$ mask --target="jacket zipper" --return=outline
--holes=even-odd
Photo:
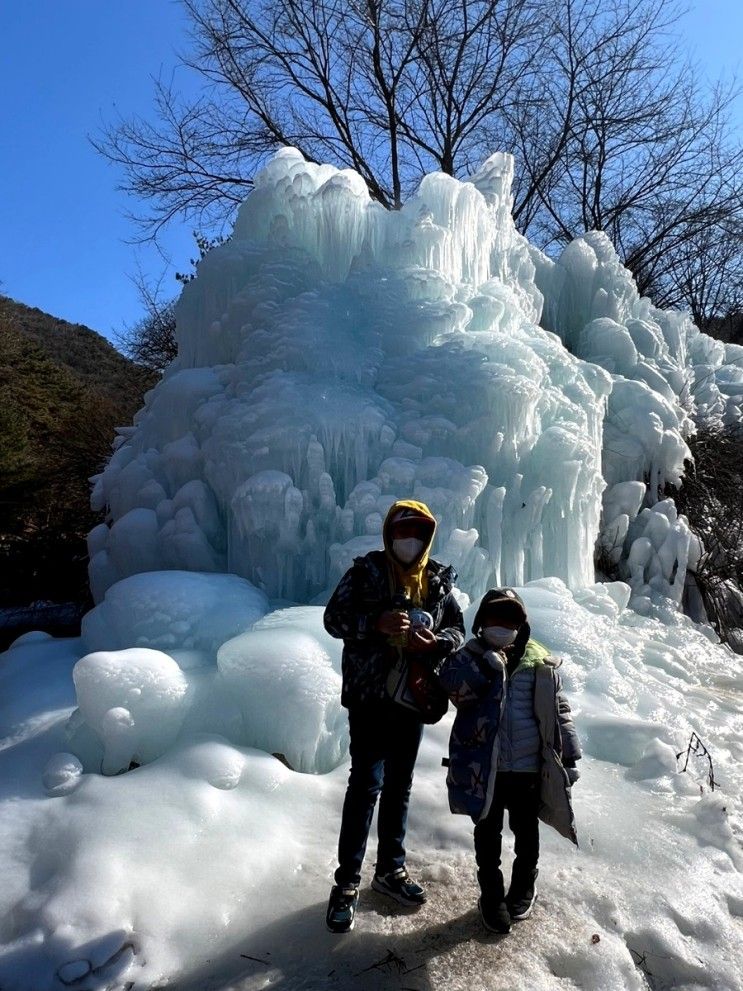
[[[485,819],[489,813],[494,795],[497,767],[499,752],[499,732],[497,729],[494,735],[493,747],[491,754],[491,763],[487,789],[482,813],[478,821]],[[507,679],[505,665],[503,667],[503,687],[501,699],[498,726],[499,727],[502,720],[506,702]]]

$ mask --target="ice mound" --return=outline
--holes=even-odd
[[[290,616],[295,610],[285,610],[271,617],[250,631],[223,644],[218,653],[217,664],[233,699],[239,706],[243,721],[242,743],[283,757],[291,768],[298,771],[320,773],[327,772],[344,760],[348,752],[347,717],[340,704],[341,676],[326,647],[327,635],[317,636],[301,619]],[[318,608],[312,611],[321,616],[322,610]]]
[[[656,779],[664,777],[669,777],[676,774],[679,768],[674,749],[657,737],[648,742],[641,757],[626,773],[627,778],[633,780],[641,780]]]
[[[148,647],[169,653],[174,650],[200,652],[213,657],[221,644],[246,630],[268,610],[268,601],[262,592],[235,575],[221,575],[179,571],[163,571],[138,574],[122,580],[108,589],[103,602],[84,616],[82,624],[82,637],[88,651],[121,650],[131,647]]]
[[[102,770],[105,775],[127,770],[132,762],[139,764],[146,763],[160,756],[174,743],[186,712],[188,684],[186,677],[174,660],[162,652],[146,648],[134,648],[115,652],[95,652],[82,657],[74,667],[73,674],[80,716],[98,738],[103,746]]]
[[[612,384],[606,371],[577,359],[538,324],[544,300],[535,280],[535,256],[510,219],[512,159],[494,154],[469,183],[431,174],[399,212],[388,212],[372,201],[358,175],[306,162],[294,149],[284,149],[268,164],[239,213],[232,239],[206,256],[178,304],[179,356],[147,399],[133,427],[121,431],[110,463],[95,483],[94,505],[110,507],[111,523],[90,533],[91,582],[98,600],[115,581],[144,570],[175,569],[234,572],[275,597],[308,603],[324,596],[361,540],[372,546],[389,503],[408,494],[427,501],[440,519],[435,554],[457,560],[463,591],[475,596],[491,583],[520,582],[553,572],[574,588],[593,580],[592,557],[601,508],[600,458],[605,400]]]
[[[53,640],[52,635],[44,631],[34,630],[21,635],[14,640],[8,649],[13,649],[21,646]]]
[[[218,736],[231,745],[248,746],[281,756],[293,770],[321,774],[341,764],[348,754],[347,721],[340,704],[341,643],[327,635],[322,622],[323,608],[308,606],[277,610],[255,621],[266,606],[263,595],[235,576],[185,575],[173,585],[181,612],[175,611],[174,600],[162,594],[164,573],[138,575],[117,584],[94,612],[93,635],[106,638],[108,616],[120,622],[112,628],[126,642],[126,605],[131,601],[132,633],[128,638],[160,643],[166,650],[138,647],[90,653],[77,662],[73,673],[78,705],[66,724],[67,746],[84,770],[114,774],[159,758],[180,738]],[[210,778],[215,787],[233,787],[241,772],[231,760]],[[189,603],[193,603],[190,625],[177,619],[186,616]],[[56,787],[56,779],[49,768],[51,787]],[[199,588],[204,587],[204,601],[198,601]],[[222,602],[217,597],[220,588],[226,592]],[[155,637],[160,622],[161,637]]]
[[[329,658],[334,671],[341,673],[342,652],[343,646],[342,641],[329,636],[325,630],[323,618],[324,608],[316,606],[295,606],[290,608],[277,609],[268,613],[254,624],[253,629],[257,631],[276,630],[277,635],[293,631],[305,633],[321,643],[322,648]]]
[[[198,780],[205,780],[213,787],[223,790],[231,790],[239,784],[246,765],[243,755],[226,740],[206,739],[198,741],[198,745],[192,749],[190,759],[184,766],[184,772]]]

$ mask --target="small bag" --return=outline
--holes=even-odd
[[[448,709],[448,696],[438,682],[435,675],[423,661],[411,655],[405,655],[399,650],[397,660],[390,670],[386,684],[388,696],[397,703],[417,713],[422,722],[433,725],[442,718]]]

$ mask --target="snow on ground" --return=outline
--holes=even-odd
[[[563,672],[585,751],[575,795],[580,844],[578,851],[544,826],[539,899],[534,915],[505,938],[487,936],[477,917],[470,822],[449,814],[442,765],[452,716],[426,731],[413,792],[408,843],[410,866],[429,888],[430,900],[418,913],[403,912],[364,885],[356,930],[346,937],[332,937],[323,927],[347,770],[346,762],[323,774],[297,773],[269,753],[240,744],[242,724],[232,724],[233,739],[185,719],[176,743],[148,763],[112,777],[89,766],[79,775],[69,759],[61,772],[50,760],[71,747],[65,725],[75,702],[71,670],[86,648],[82,641],[24,637],[0,658],[0,851],[4,881],[0,897],[0,986],[6,991],[175,987],[184,991],[282,989],[552,989],[710,989],[726,991],[743,988],[743,773],[742,660],[709,639],[709,632],[673,615],[667,624],[626,610],[626,586],[600,586],[572,595],[558,579],[543,579],[522,589],[537,638],[564,657]],[[305,649],[308,666],[317,663],[318,645],[336,658],[338,645],[320,632],[320,608],[304,607],[271,613],[256,624],[274,631],[275,652]],[[260,702],[287,725],[316,726],[318,742],[326,731],[319,723],[303,723],[307,696],[286,697],[282,683],[262,680]],[[679,773],[675,753],[684,750],[694,729],[712,752],[718,789],[709,790],[705,762],[693,757],[687,773]],[[214,659],[208,667],[182,674],[221,677]],[[374,857],[372,841],[366,867],[368,881]]]

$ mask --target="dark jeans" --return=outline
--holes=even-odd
[[[509,825],[514,835],[515,858],[512,871],[511,887],[516,889],[526,887],[535,879],[539,855],[539,826],[538,813],[540,802],[540,774],[525,772],[497,772],[493,802],[486,818],[476,823],[474,831],[475,854],[478,867],[478,880],[482,891],[496,898],[502,898],[504,894],[504,882],[501,870],[502,830],[505,809],[509,814]]]
[[[391,701],[382,700],[349,708],[351,769],[343,809],[338,851],[339,865],[335,873],[336,884],[358,884],[376,801],[381,792],[378,820],[378,846],[376,868],[377,874],[385,874],[405,865],[404,841],[413,770],[422,734],[423,724],[414,713]]]

